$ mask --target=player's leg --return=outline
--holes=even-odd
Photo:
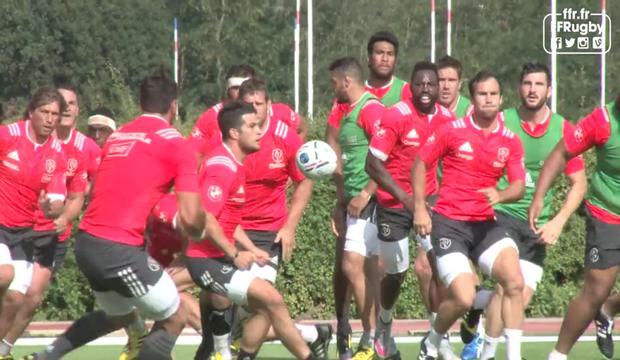
[[[340,360],[350,360],[352,356],[351,341],[351,328],[349,322],[349,311],[351,299],[351,287],[343,270],[344,249],[346,240],[346,208],[337,207],[334,209],[333,226],[338,234],[336,237],[336,248],[333,280],[334,302],[337,324],[337,350]]]
[[[486,232],[484,239],[474,250],[478,260],[478,264],[484,274],[489,275],[496,279],[503,289],[501,300],[501,317],[504,323],[504,333],[506,337],[506,354],[508,360],[521,359],[521,340],[524,315],[523,297],[524,281],[521,270],[517,245],[509,236],[505,229],[490,221],[483,231]]]
[[[431,300],[431,286],[433,274],[432,269],[430,263],[428,259],[428,255],[426,250],[420,246],[418,247],[416,257],[414,261],[414,270],[416,277],[418,280],[419,288],[422,299],[426,308],[429,313],[433,313],[432,309]]]
[[[620,294],[615,294],[608,297],[604,304],[600,308],[595,318],[595,323],[597,331],[597,345],[601,353],[608,358],[612,358],[614,353],[613,333],[614,325],[614,317],[620,310]]]

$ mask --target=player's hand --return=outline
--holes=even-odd
[[[338,202],[332,212],[331,223],[332,227],[332,231],[337,237],[341,234],[345,235],[346,229],[346,214],[345,205]]]
[[[287,262],[291,259],[293,251],[295,247],[295,230],[285,226],[277,232],[276,237],[274,241],[276,243],[281,243],[283,260]]]
[[[347,208],[347,212],[351,217],[355,218],[359,218],[363,210],[367,205],[370,199],[370,197],[361,194],[352,198],[349,202]]]
[[[415,206],[414,200],[413,196],[409,195],[408,195],[403,203],[404,207],[408,210],[413,214]]]
[[[256,247],[256,248],[252,250],[252,251],[256,257],[256,262],[261,266],[265,266],[271,259],[270,255],[268,252]]]
[[[532,230],[536,232],[537,230],[537,222],[543,208],[543,199],[540,199],[535,197],[532,201],[528,210],[528,219],[529,225]]]
[[[239,269],[241,270],[245,270],[249,269],[254,262],[256,262],[256,255],[249,251],[244,251],[239,251],[238,252],[233,261],[234,265]]]
[[[63,216],[60,216],[53,221],[56,233],[61,234],[65,232],[68,226],[69,221]]]
[[[423,237],[430,235],[432,228],[432,223],[430,215],[426,206],[421,207],[416,207],[413,214],[414,220],[413,224],[415,232],[419,235]]]
[[[543,225],[539,228],[534,231],[539,237],[538,243],[552,246],[556,244],[563,229],[565,222],[562,221],[556,218],[555,218]]]
[[[54,219],[61,214],[64,207],[64,202],[60,200],[56,200],[52,201],[48,198],[46,192],[42,189],[39,195],[38,202],[40,208],[43,212],[46,218],[50,219]]]
[[[496,188],[492,187],[487,187],[489,188],[480,189],[476,192],[483,194],[487,199],[490,205],[492,206],[500,202],[501,201],[501,197],[498,190]]]

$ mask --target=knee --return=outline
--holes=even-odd
[[[404,272],[400,273],[392,274],[385,274],[384,279],[384,281],[389,281],[393,283],[397,283],[398,285],[402,285],[403,281],[404,283],[406,273]]]
[[[285,306],[283,297],[275,288],[271,288],[266,292],[265,297],[266,298],[265,303],[266,307],[272,310],[278,309],[279,308]]]
[[[350,280],[357,278],[362,272],[363,268],[359,266],[358,262],[354,260],[354,255],[345,252],[342,263],[342,270],[346,277]]]
[[[523,277],[520,273],[516,273],[505,280],[501,287],[504,295],[508,297],[523,297],[523,294],[525,285]]]
[[[421,257],[418,257],[415,262],[414,266],[414,270],[416,274],[416,276],[420,279],[430,279],[432,276],[432,269],[427,259],[421,259]]]
[[[4,303],[6,306],[17,307],[21,307],[22,303],[23,305],[25,301],[25,295],[19,292],[15,291],[9,291],[6,295],[4,299]]]
[[[8,264],[4,264],[6,265],[0,265],[0,291],[6,291],[9,287],[11,283],[13,280],[15,274],[13,265]]]

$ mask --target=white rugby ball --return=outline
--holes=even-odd
[[[323,179],[332,175],[336,169],[337,165],[337,156],[333,149],[325,142],[318,140],[313,140],[307,142],[300,147],[296,155],[296,162],[298,167],[306,177],[315,180]]]

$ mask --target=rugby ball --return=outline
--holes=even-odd
[[[336,169],[337,165],[337,156],[333,149],[325,142],[318,140],[313,140],[307,142],[300,147],[296,155],[296,162],[298,167],[305,176],[310,179],[315,180],[323,179],[332,175]]]

